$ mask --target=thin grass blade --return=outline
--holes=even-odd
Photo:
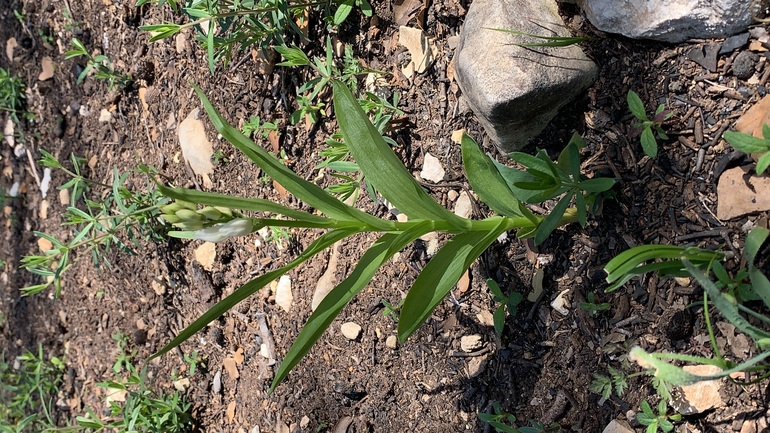
[[[748,235],[745,242],[744,252],[746,256],[748,264],[748,270],[753,290],[761,298],[765,304],[770,308],[770,282],[767,277],[754,264],[756,257],[762,245],[766,240],[770,233],[767,229],[760,227],[755,227]]]
[[[683,263],[690,274],[702,287],[721,314],[732,324],[742,332],[752,337],[755,341],[766,338],[770,338],[770,333],[750,324],[739,312],[737,307],[723,295],[710,279],[699,269],[694,266],[690,261],[683,259]]]

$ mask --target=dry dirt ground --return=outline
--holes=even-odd
[[[495,401],[522,420],[558,421],[564,431],[600,432],[613,418],[623,418],[645,398],[656,401],[649,377],[632,378],[627,393],[599,404],[600,396],[588,390],[594,373],[606,374],[609,366],[637,371],[637,366],[624,366],[622,354],[631,346],[710,356],[700,309],[691,307],[694,319],[682,334],[667,333],[672,315],[701,299],[698,286],[652,277],[634,280],[622,290],[606,295],[603,268],[613,256],[635,244],[652,243],[740,248],[745,223],[767,224],[767,212],[721,221],[715,217],[717,170],[736,163],[721,135],[738,116],[765,94],[770,66],[763,57],[747,79],[738,79],[731,64],[749,45],[719,55],[712,71],[691,60],[686,53],[721,41],[692,41],[677,46],[635,41],[595,32],[574,6],[564,5],[562,13],[574,32],[597,37],[583,47],[599,67],[599,78],[583,97],[567,106],[533,145],[555,154],[575,130],[586,138],[583,170],[617,178],[616,195],[583,230],[574,225],[558,231],[536,251],[513,237],[495,244],[471,267],[470,285],[457,288],[407,343],[394,349],[384,343],[398,324],[384,310],[383,299],[395,305],[428,260],[425,244],[418,242],[402,251],[344,311],[309,354],[272,395],[266,395],[275,369],[258,351],[265,336],[258,318],[264,317],[279,362],[306,320],[315,283],[327,268],[328,254],[322,254],[291,274],[295,299],[289,313],[277,307],[268,290],[241,303],[199,335],[150,366],[156,389],[171,389],[171,374],[188,368],[181,355],[197,351],[208,360],[185,391],[200,431],[330,431],[340,423],[352,423],[347,431],[400,432],[491,431],[476,417]],[[175,240],[146,244],[136,256],[111,252],[112,268],[95,269],[87,256],[69,271],[60,299],[47,294],[21,299],[18,289],[39,281],[17,268],[22,257],[39,251],[33,229],[66,238],[70,232],[61,226],[62,206],[53,187],[46,212],[33,168],[42,148],[65,160],[73,153],[92,161],[87,176],[108,182],[114,167],[128,172],[141,163],[155,166],[169,183],[196,189],[201,181],[184,166],[176,131],[179,122],[200,105],[187,83],[197,83],[232,124],[240,126],[253,115],[279,123],[279,145],[290,167],[309,180],[317,177],[318,153],[337,125],[326,118],[314,128],[290,125],[297,85],[308,79],[307,73],[279,67],[263,73],[247,51],[212,76],[189,28],[178,47],[174,39],[151,44],[138,26],[168,20],[185,22],[166,7],[133,7],[134,0],[0,0],[0,45],[12,37],[20,42],[11,59],[0,54],[0,66],[23,78],[28,87],[27,109],[36,117],[24,124],[28,152],[17,156],[3,143],[1,188],[20,182],[21,195],[6,202],[0,246],[3,261],[0,341],[8,359],[42,343],[45,353],[65,355],[70,377],[61,397],[75,405],[56,409],[60,422],[103,404],[96,383],[108,377],[115,358],[114,332],[127,334],[139,360],[145,359],[212,304],[254,276],[285,264],[319,234],[312,231],[295,231],[283,250],[256,235],[217,244],[215,263],[203,270],[192,253],[200,243]],[[451,133],[463,127],[482,143],[484,137],[452,77],[450,62],[468,3],[454,0],[429,1],[424,27],[438,48],[437,62],[426,73],[407,80],[399,71],[408,55],[398,44],[389,4],[376,4],[377,20],[355,15],[338,33],[368,67],[385,71],[391,89],[400,91],[403,121],[390,133],[405,164],[417,174],[426,152],[438,156],[447,172],[444,182],[427,188],[439,201],[452,209],[452,197],[468,187]],[[679,431],[731,432],[745,420],[766,424],[766,382],[745,387],[726,382],[722,388],[723,407],[686,418]],[[210,191],[283,200],[255,166],[220,138],[204,117],[210,139],[230,159],[215,166]],[[664,102],[675,114],[664,126],[669,135],[655,160],[642,154],[625,100],[628,90],[636,90],[648,107]],[[63,59],[73,36],[116,62],[117,69],[133,75],[136,82],[116,92],[93,78],[75,83],[82,61]],[[488,320],[495,307],[483,281],[490,276],[506,289],[528,295],[536,272],[543,271],[545,294],[534,302],[525,300],[498,336]],[[371,240],[364,235],[341,244],[336,276],[344,277]],[[576,305],[591,293],[612,307],[593,316]],[[321,54],[319,13],[310,13],[311,53]],[[471,354],[459,350],[461,336],[480,334],[483,348]],[[340,325],[348,320],[364,327],[354,342],[341,335]],[[549,302],[564,290],[569,307],[566,317],[552,309]],[[379,216],[387,216],[387,210],[363,196],[357,205]],[[237,378],[222,365],[235,354],[243,354]],[[54,76],[39,81],[43,58],[52,59]],[[67,179],[55,171],[51,185],[56,188]],[[138,98],[141,87],[147,88],[146,108]],[[109,122],[98,121],[103,108],[112,114]],[[485,149],[504,162],[508,158],[489,146]],[[218,372],[223,383],[217,393],[212,384]],[[137,175],[131,182],[140,190],[146,182]],[[23,26],[12,11],[24,12]],[[490,213],[481,206],[474,217]]]

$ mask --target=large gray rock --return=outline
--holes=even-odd
[[[559,48],[534,47],[526,49],[513,44],[540,42],[530,37],[492,30],[492,28],[508,29],[544,36],[571,36],[564,27],[554,0],[474,0],[467,14],[455,58],[455,76],[466,99],[493,142],[505,152],[519,150],[544,129],[560,108],[592,83],[596,76],[596,66],[576,45]]]
[[[752,22],[751,14],[752,0],[578,0],[579,5],[583,8],[589,21],[598,29],[606,32],[620,34],[632,38],[640,38],[677,43],[692,38],[720,38],[744,31]]]

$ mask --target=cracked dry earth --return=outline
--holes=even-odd
[[[586,139],[583,171],[617,178],[616,200],[608,200],[586,228],[565,227],[536,249],[510,235],[488,250],[418,332],[403,345],[392,344],[396,323],[384,304],[397,304],[430,257],[429,242],[418,241],[401,252],[344,311],[309,354],[273,394],[266,394],[276,368],[309,315],[314,287],[322,275],[343,279],[374,238],[363,234],[341,243],[334,260],[325,252],[289,274],[294,297],[286,312],[267,288],[239,305],[177,350],[150,364],[153,387],[170,390],[172,373],[188,369],[182,355],[197,351],[208,360],[185,388],[199,431],[265,431],[404,432],[491,431],[477,416],[496,402],[519,419],[558,423],[564,431],[600,432],[612,419],[623,419],[645,399],[657,401],[648,377],[630,379],[626,394],[603,401],[588,389],[594,373],[607,374],[608,367],[624,368],[623,356],[631,345],[710,357],[702,313],[689,305],[700,300],[701,290],[689,281],[648,277],[632,280],[624,289],[606,295],[603,268],[612,257],[633,245],[655,243],[739,249],[747,227],[768,225],[767,210],[723,220],[716,215],[718,177],[728,167],[746,164],[720,136],[766,93],[770,70],[763,46],[750,43],[720,54],[721,39],[670,45],[635,41],[595,32],[572,4],[561,11],[574,33],[598,37],[582,47],[599,66],[599,79],[580,99],[568,105],[529,149],[545,148],[554,156],[576,130]],[[133,7],[133,0],[66,1],[0,0],[0,42],[19,41],[11,57],[0,55],[0,66],[23,78],[28,87],[27,108],[36,118],[23,124],[25,152],[2,145],[3,189],[19,183],[19,196],[5,202],[0,250],[4,261],[0,343],[9,359],[42,344],[46,353],[65,356],[69,371],[54,412],[60,425],[89,408],[102,408],[103,395],[96,383],[109,377],[115,358],[114,332],[126,333],[139,361],[145,359],[210,306],[256,275],[282,266],[320,234],[312,230],[293,231],[281,247],[257,234],[201,248],[201,242],[173,240],[143,245],[136,256],[110,252],[111,268],[94,269],[87,256],[68,272],[61,297],[19,297],[19,288],[39,281],[17,268],[22,256],[38,252],[35,230],[66,238],[60,215],[64,209],[54,189],[67,180],[54,171],[51,191],[43,198],[38,184],[40,148],[66,160],[71,153],[88,159],[88,176],[108,182],[114,167],[127,172],[140,163],[152,165],[173,185],[275,200],[296,208],[297,201],[261,179],[262,173],[217,135],[203,114],[207,138],[230,159],[215,166],[209,184],[186,167],[177,136],[177,125],[200,105],[188,83],[197,83],[228,120],[241,128],[253,115],[278,124],[278,134],[256,141],[270,150],[285,153],[288,167],[327,186],[335,179],[315,169],[323,144],[337,128],[333,120],[325,118],[315,126],[289,124],[297,87],[310,78],[308,72],[265,65],[248,49],[212,76],[190,28],[178,38],[151,44],[137,26],[167,20],[183,22],[167,8]],[[437,47],[437,61],[425,73],[406,78],[400,71],[410,56],[400,45],[389,2],[375,2],[376,17],[354,16],[337,34],[369,68],[386,71],[389,91],[399,91],[403,112],[389,134],[398,144],[395,151],[418,178],[427,153],[437,157],[446,174],[441,182],[424,182],[429,192],[451,210],[468,187],[452,132],[463,128],[483,144],[484,137],[453,79],[451,60],[468,3],[451,0],[430,1],[419,19]],[[745,386],[723,382],[719,407],[685,418],[676,431],[731,432],[768,426],[766,382]],[[628,90],[636,91],[648,107],[663,103],[674,111],[656,159],[643,156],[625,100]],[[92,78],[75,84],[82,62],[63,59],[73,37],[114,60],[117,69],[133,75],[134,83],[116,92]],[[490,317],[496,306],[485,286],[486,277],[526,297],[515,316],[507,318],[503,334],[495,334]],[[752,346],[741,346],[740,337],[722,325],[718,340],[737,359],[749,356]],[[592,293],[612,307],[593,316],[577,306]],[[363,194],[356,205],[379,217],[396,218]],[[740,55],[751,57],[749,74],[736,74],[735,63]],[[318,12],[310,12],[310,34],[317,37],[323,28]],[[362,327],[354,340],[344,336],[342,326],[349,321]],[[323,53],[322,36],[303,48],[313,54]],[[693,52],[713,53],[713,64],[693,60]],[[51,78],[39,79],[46,57],[54,66]],[[273,346],[275,361],[259,354],[265,341]],[[471,209],[476,219],[490,214],[479,202]],[[141,191],[146,180],[132,175],[131,186]],[[562,298],[565,315],[550,306],[555,298]],[[489,145],[485,148],[501,161],[511,162]],[[25,13],[23,25],[13,17],[14,9]],[[534,286],[543,285],[543,293],[529,298]]]

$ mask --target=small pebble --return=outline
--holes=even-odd
[[[755,65],[759,59],[758,55],[750,51],[743,51],[736,56],[733,62],[732,67],[733,75],[740,79],[749,79],[754,73],[755,69]]]
[[[465,352],[471,352],[481,348],[483,344],[482,336],[478,334],[473,334],[475,335],[470,335],[461,337],[461,350]]]
[[[212,391],[214,394],[218,394],[221,390],[221,370],[220,370],[218,371],[217,371],[213,379],[212,387]]]
[[[346,338],[350,340],[354,340],[358,338],[361,332],[362,328],[357,324],[353,322],[345,322],[341,327],[341,332]]]
[[[397,346],[397,337],[393,335],[389,336],[388,336],[386,340],[386,347],[390,348],[391,349],[395,349]]]

